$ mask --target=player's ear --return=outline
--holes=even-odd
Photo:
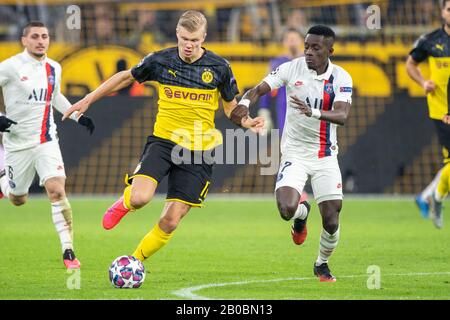
[[[26,44],[26,37],[22,36],[21,38],[21,42],[24,47]]]
[[[329,56],[332,56],[334,52],[334,47],[330,47],[329,50]]]

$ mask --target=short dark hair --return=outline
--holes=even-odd
[[[37,21],[31,21],[25,25],[23,29],[22,36],[24,36],[24,37],[28,35],[29,31],[32,27],[42,27],[47,28],[45,24],[43,22]]]
[[[336,37],[335,33],[330,27],[322,25],[315,25],[308,30],[307,34],[311,34],[315,35],[324,36],[324,38],[331,38],[335,41]],[[450,0],[446,0],[449,1],[450,1]]]
[[[442,8],[445,8],[446,3],[449,1],[450,1],[450,0],[442,0],[441,5],[442,3]]]

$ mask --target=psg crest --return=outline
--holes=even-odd
[[[334,92],[333,89],[333,84],[331,83],[326,83],[324,87],[324,91],[328,94],[332,94]]]
[[[53,75],[49,75],[48,78],[48,83],[52,85],[56,84],[55,83],[55,79]]]

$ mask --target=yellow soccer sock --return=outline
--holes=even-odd
[[[436,200],[441,201],[446,197],[449,191],[450,179],[450,163],[449,163],[445,165],[445,166],[442,170],[439,182],[437,188],[437,192],[436,197],[435,195]]]
[[[165,232],[160,228],[157,223],[152,230],[144,237],[137,248],[133,254],[133,256],[142,261],[154,254],[154,253],[160,249],[169,241],[173,234],[173,232],[169,234]]]
[[[124,189],[123,197],[124,201],[124,206],[128,209],[132,210],[133,212],[135,209],[131,204],[131,190],[132,186],[130,185]]]

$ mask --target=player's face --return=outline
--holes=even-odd
[[[442,10],[442,17],[444,20],[446,25],[450,28],[450,1],[446,1],[444,8]]]
[[[22,36],[22,43],[28,52],[30,54],[38,58],[42,58],[46,53],[48,49],[49,45],[50,37],[49,39],[48,29],[44,27],[31,27],[28,32],[27,36]]]
[[[177,28],[178,48],[179,54],[182,59],[188,62],[193,61],[201,57],[202,51],[202,47],[201,47],[205,40],[206,34],[203,27],[195,32],[190,32],[181,26]]]
[[[321,70],[327,65],[329,57],[333,53],[333,48],[329,46],[327,40],[322,36],[312,34],[308,34],[305,39],[305,45],[304,52],[306,61],[308,68],[316,71]]]

